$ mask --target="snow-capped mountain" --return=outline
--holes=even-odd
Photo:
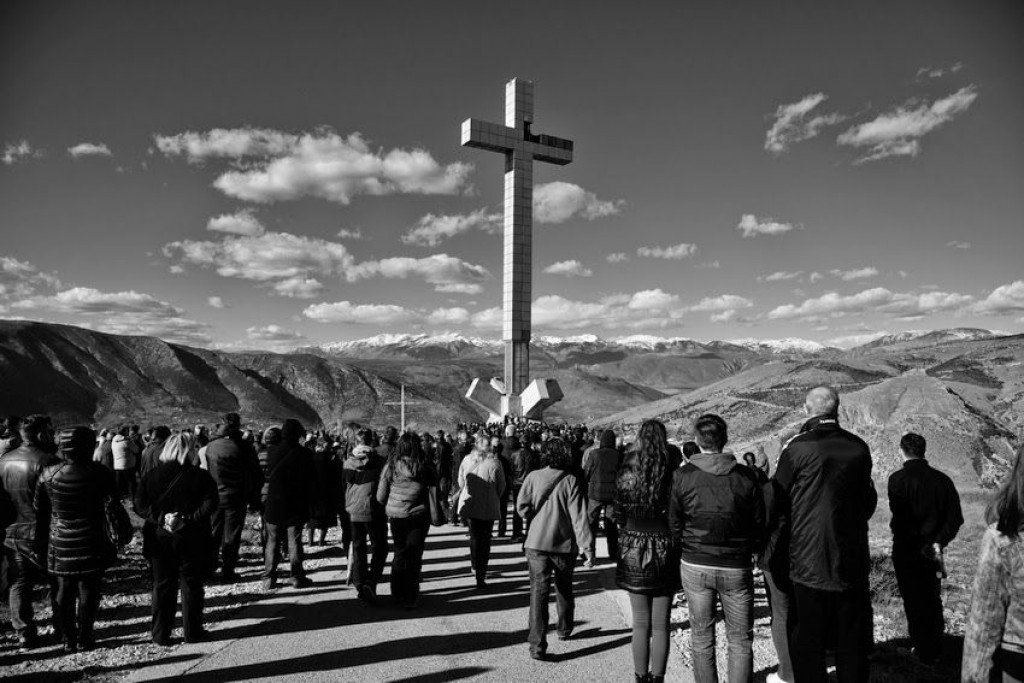
[[[830,348],[820,343],[804,339],[798,338],[764,339],[745,338],[729,340],[727,343],[761,352],[778,353],[802,353],[815,354],[823,352]]]
[[[869,349],[908,343],[921,344],[936,344],[957,341],[970,341],[995,338],[1002,335],[988,330],[976,328],[952,328],[941,330],[911,330],[885,335],[855,348],[860,349]]]

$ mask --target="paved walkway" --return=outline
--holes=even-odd
[[[492,551],[490,587],[478,592],[468,567],[468,543],[463,528],[447,526],[431,529],[424,561],[423,597],[417,610],[406,610],[390,604],[387,574],[381,585],[379,605],[363,605],[341,581],[339,557],[310,575],[318,584],[310,589],[281,588],[236,614],[231,620],[211,625],[213,642],[179,646],[162,661],[137,671],[130,680],[192,683],[244,681],[421,682],[460,681],[571,682],[633,681],[627,603],[624,594],[612,588],[614,566],[607,562],[592,570],[578,567],[575,586],[577,623],[573,638],[562,643],[550,632],[548,653],[551,661],[537,662],[528,656],[526,628],[529,599],[529,577],[520,544],[497,538]],[[668,680],[683,680],[684,668],[679,654],[672,648]],[[553,622],[556,610],[552,600],[551,617]]]

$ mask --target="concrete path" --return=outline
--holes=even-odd
[[[495,538],[488,589],[479,592],[469,571],[468,544],[464,528],[448,526],[431,529],[424,561],[423,596],[417,610],[406,610],[391,604],[386,573],[378,605],[363,605],[341,581],[341,558],[335,559],[310,575],[318,583],[311,589],[280,588],[225,621],[211,626],[212,642],[179,646],[163,660],[133,673],[132,681],[179,681],[183,683],[226,683],[234,681],[431,682],[450,681],[543,681],[632,682],[628,600],[613,587],[614,566],[606,561],[591,571],[578,566],[575,585],[577,626],[570,641],[558,641],[550,631],[547,663],[529,658],[526,633],[530,583],[520,544]],[[669,664],[669,680],[682,680],[686,671],[674,646]],[[551,620],[556,613],[552,598]]]

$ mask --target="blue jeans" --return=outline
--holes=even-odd
[[[528,640],[531,652],[545,653],[547,646],[546,634],[549,617],[549,598],[553,574],[556,593],[557,614],[557,633],[563,637],[568,637],[572,632],[574,621],[573,575],[575,566],[574,554],[548,553],[526,548],[525,553],[528,562],[531,588],[529,618],[529,633]]]
[[[715,633],[716,597],[721,600],[725,621],[728,644],[728,683],[751,683],[753,676],[752,634],[753,630],[753,581],[751,568],[740,569],[695,565],[682,561],[681,566],[681,577],[690,617],[694,679],[697,683],[714,683],[718,682],[715,645]]]

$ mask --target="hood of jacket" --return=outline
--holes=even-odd
[[[362,468],[366,466],[371,456],[377,454],[373,447],[363,444],[359,444],[352,449],[348,456],[352,466],[358,469]]]
[[[599,447],[604,448],[615,449],[616,445],[616,436],[613,430],[607,429],[600,435]]]
[[[723,476],[729,474],[738,464],[733,453],[729,452],[721,453],[699,453],[691,456],[690,463],[703,471],[716,476]]]

